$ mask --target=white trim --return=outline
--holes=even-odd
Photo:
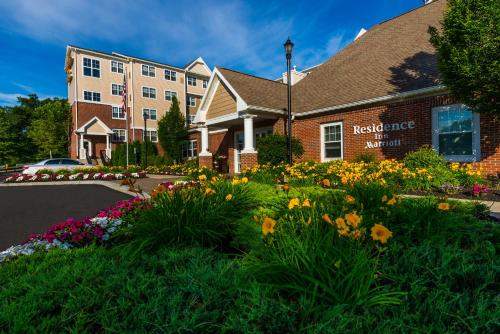
[[[186,101],[186,105],[189,107],[196,107],[196,97],[194,96],[190,96],[193,94],[187,93],[186,98],[188,101]],[[194,105],[192,105],[190,101],[190,97],[193,97],[194,99]],[[187,102],[189,101],[189,103]]]
[[[262,111],[274,113],[282,115],[286,115],[287,113],[286,111],[277,109],[270,108],[257,106],[253,105],[248,105],[248,109],[251,110],[258,111]],[[292,113],[292,115],[295,115],[295,113]]]
[[[123,113],[122,105],[111,105],[112,111],[111,109],[112,113],[112,119],[117,120],[126,120],[126,114],[124,111]],[[119,118],[113,117],[113,108],[118,108],[122,109],[122,113],[124,114],[124,117],[123,118]]]
[[[144,107],[142,109],[142,113],[143,119],[142,119],[144,122],[144,113],[145,109],[149,110],[149,116],[147,117],[150,117],[151,110],[154,110],[155,112],[155,119],[148,118],[147,121],[157,121],[158,119],[158,113],[157,109]]]
[[[202,64],[205,69],[209,74],[208,76],[211,76],[212,72],[202,57],[200,56],[192,62],[192,63],[185,67],[185,71],[188,72],[189,72],[190,68],[194,66],[197,63],[202,63]]]
[[[192,92],[188,92],[185,94],[189,95],[193,95],[197,96],[202,97],[205,95],[203,94],[196,93]]]
[[[207,125],[212,125],[232,120],[238,119],[239,117],[238,113],[233,113],[226,115],[217,117],[212,119],[207,120],[205,123]]]
[[[88,144],[88,156],[91,157],[92,157],[92,141],[88,139],[83,139],[83,146],[82,144],[84,151],[85,149],[85,142],[89,143]]]
[[[92,91],[83,89],[82,92],[82,96],[83,102],[91,103],[102,104],[107,104],[101,101],[104,99],[102,97],[102,93],[99,91]],[[85,92],[95,93],[99,93],[100,95],[100,101],[86,100],[85,97]]]
[[[112,128],[112,131],[119,130],[124,131],[124,140],[122,141],[118,140],[114,140],[113,138],[114,134],[114,131],[113,134],[111,134],[111,138],[113,143],[122,143],[126,142],[126,131],[127,133],[126,129],[122,128]]]
[[[481,160],[480,137],[480,114],[472,112],[472,118],[472,155],[454,155],[444,156],[447,161],[454,162],[473,162]],[[465,108],[473,112],[463,104],[452,104],[450,105],[438,106],[432,108],[432,144],[435,150],[439,153],[439,138],[438,117],[438,113],[445,110],[450,108],[457,107],[460,109]]]
[[[146,130],[146,131],[157,130],[159,129],[157,128],[148,127],[147,125]],[[137,130],[144,130],[144,127],[134,127],[130,129]],[[141,138],[142,140],[142,137]]]
[[[324,162],[336,160],[341,160],[343,159],[344,147],[344,139],[343,122],[341,121],[337,121],[339,122],[334,122],[322,124],[320,126],[320,134],[321,156],[321,162]],[[340,125],[341,135],[341,156],[338,158],[326,158],[325,155],[325,148],[324,133],[325,135],[324,129],[327,127],[334,126],[338,126],[336,125]]]
[[[234,134],[233,143],[234,141],[234,170],[235,174],[237,174],[241,172],[241,168],[239,168],[239,166],[241,163],[241,152],[242,154],[243,150],[238,150],[237,136],[240,134],[243,134],[243,146],[244,144],[244,131],[240,130],[242,131],[235,131]]]
[[[126,55],[116,52],[112,52],[112,55],[119,57],[121,57],[126,59],[135,60],[137,64],[138,63],[152,64],[153,66],[161,68],[168,68],[175,69],[176,71],[184,73],[186,71],[182,68],[176,67],[172,65],[164,64],[149,60]],[[142,66],[141,68],[141,74],[142,72]]]
[[[158,95],[158,91],[156,87],[152,87],[146,86],[141,85],[141,97],[145,99],[156,100]],[[143,88],[148,88],[149,90],[154,89],[155,91],[155,96],[154,98],[150,97],[146,97],[142,94],[144,94]],[[150,93],[149,95],[151,95]]]
[[[172,82],[177,82],[177,75],[178,71],[176,70],[174,70],[166,68],[167,69],[162,69],[164,70],[163,73],[164,74],[163,77],[164,80]],[[176,79],[174,80],[169,79],[165,78],[165,73],[166,71],[170,71],[171,72],[170,75],[172,78],[172,72],[176,73],[175,74],[175,77]],[[142,71],[142,68],[141,69]]]
[[[141,76],[151,78],[156,78],[156,67],[155,65],[141,64],[141,69],[140,67],[141,72]],[[153,67],[154,69],[154,76],[146,75],[143,74],[143,69],[142,67],[144,66]],[[148,72],[149,74],[150,70],[148,67]]]
[[[198,78],[194,75],[190,74],[186,74],[186,80],[187,86],[196,87],[197,87],[197,80]],[[189,80],[190,78],[194,79],[194,84],[195,85],[189,84]]]
[[[227,127],[226,129],[215,130],[209,131],[209,134],[213,134],[226,132],[228,131]]]
[[[101,133],[90,133],[86,132],[86,128],[93,124],[95,122],[96,122],[105,130],[106,134],[112,134],[112,130],[101,120],[96,116],[95,116],[92,118],[82,126],[74,132],[82,134],[99,135],[104,135]]]
[[[97,79],[101,79],[102,75],[102,72],[101,59],[94,59],[94,60],[100,61],[99,62],[99,73],[100,73],[99,77],[96,77],[92,75],[88,76],[84,74],[85,67],[84,64],[84,59],[87,58],[91,60],[91,61],[93,60],[90,56],[86,57],[85,55],[82,55],[82,77],[87,77]],[[91,67],[90,66],[92,72],[92,66]],[[92,62],[91,63],[92,64]]]
[[[122,61],[115,60],[113,59],[109,59],[110,73],[123,74],[124,74],[125,70],[125,63]],[[121,63],[123,68],[122,67],[123,71],[124,72],[118,72],[118,71],[116,72],[112,71],[112,62]],[[118,66],[117,67],[118,69]]]
[[[379,102],[384,102],[399,99],[403,99],[414,96],[418,95],[434,93],[445,91],[446,87],[442,85],[435,86],[406,92],[383,96],[349,103],[335,106],[318,109],[298,113],[294,114],[298,117],[312,115],[351,107],[374,103]]]
[[[113,96],[123,96],[123,89],[124,85],[122,84],[115,83],[111,83],[111,93],[110,95]],[[113,94],[113,88],[112,86],[115,85],[116,85],[122,88],[122,94]],[[118,88],[118,92],[120,91]]]
[[[164,96],[164,101],[167,101],[171,103],[172,102],[172,98],[171,100],[167,100],[165,97],[167,91],[172,93],[176,93],[175,94],[177,98],[179,103],[180,103],[179,98],[178,92],[173,90],[165,89],[164,88],[164,93],[163,98]]]

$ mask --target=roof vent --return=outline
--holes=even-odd
[[[355,39],[356,40],[360,37],[367,32],[367,30],[363,28],[362,27],[356,36]]]

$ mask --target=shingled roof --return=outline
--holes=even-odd
[[[438,0],[379,24],[375,26],[340,52],[316,68],[305,78],[292,87],[294,112],[297,113],[339,106],[355,102],[427,88],[439,85],[439,75],[435,50],[429,41],[428,26],[439,27],[446,5],[446,0]],[[220,69],[222,74],[245,101],[250,105],[283,110],[286,106],[286,85],[278,82],[226,69]]]

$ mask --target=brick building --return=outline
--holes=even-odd
[[[477,162],[486,172],[500,172],[500,121],[488,116],[480,116],[449,96],[446,86],[441,85],[435,51],[429,41],[428,26],[439,27],[446,5],[446,0],[429,1],[423,6],[377,25],[363,34],[337,54],[322,64],[303,72],[292,71],[292,87],[293,135],[302,141],[305,151],[303,159],[313,159],[321,162],[337,159],[354,159],[358,154],[366,152],[375,154],[379,158],[402,158],[405,153],[430,144],[450,161]],[[270,80],[223,68],[215,68],[195,119],[200,128],[190,136],[201,142],[200,163],[211,167],[215,156],[227,156],[229,173],[238,173],[242,168],[254,165],[257,159],[256,138],[273,133],[285,133],[287,98],[286,77],[279,81]]]
[[[176,96],[188,123],[193,120],[205,91],[212,72],[201,57],[181,67],[116,53],[107,53],[68,45],[66,53],[65,68],[68,86],[68,98],[72,115],[72,124],[69,155],[71,158],[84,159],[88,157],[99,161],[103,154],[110,158],[112,149],[119,143],[125,142],[128,134],[129,141],[137,140],[143,141],[144,136],[156,143],[158,150],[162,153],[158,141],[157,128],[158,122],[170,108],[172,97]],[[191,140],[184,145],[183,153],[186,159],[197,155],[197,141]],[[127,76],[127,114],[122,109],[123,87],[125,76]]]

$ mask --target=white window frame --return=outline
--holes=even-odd
[[[123,85],[112,83],[111,86],[111,95],[116,96],[122,96],[123,94]],[[117,88],[118,94],[114,94],[113,91],[113,86],[117,86]]]
[[[195,140],[189,140],[183,143],[181,147],[181,158],[184,160],[190,160],[196,158],[198,155],[198,147],[197,140],[193,139]],[[185,155],[184,154],[185,150],[188,154]],[[196,144],[196,149],[194,148],[194,144]],[[189,145],[186,149],[184,148],[188,145]],[[191,151],[191,155],[189,155],[189,151],[190,153]]]
[[[157,143],[158,141],[158,133],[157,129],[147,129],[146,131],[146,135],[145,137],[151,142]],[[152,140],[151,138],[153,137],[151,135],[154,131],[156,134],[156,140]]]
[[[152,65],[142,64],[141,65],[141,75],[145,77],[150,77],[155,78],[156,76],[156,67]],[[147,69],[147,74],[144,74],[144,70],[145,66]]]
[[[205,88],[209,87],[208,86],[208,84],[209,80],[207,79],[203,79],[202,83],[202,87]]]
[[[165,101],[172,101],[172,97],[175,95],[177,98],[178,100],[178,96],[177,91],[165,90],[164,91],[164,95]],[[171,95],[170,99],[165,98],[168,96],[166,96],[167,92],[174,93],[172,94]]]
[[[126,113],[122,110],[122,106],[112,106],[112,119],[123,120],[125,120],[126,119],[125,114]],[[114,114],[114,108],[117,108],[122,111],[120,112],[118,113],[124,116],[122,117],[115,117]]]
[[[322,124],[320,126],[320,133],[321,155],[321,162],[324,162],[338,160],[343,160],[344,148],[344,138],[343,123],[344,122],[340,121],[338,122],[334,122]],[[341,137],[340,144],[341,142],[340,148],[341,146],[341,156],[337,158],[326,158],[325,155],[325,139],[324,141],[325,129],[327,127],[336,126],[340,124]]]
[[[148,108],[143,108],[143,114],[144,116],[145,111],[148,116],[147,120],[157,120],[157,111],[156,109]],[[152,111],[154,111],[155,119],[151,118]]]
[[[196,97],[192,95],[187,95],[187,106],[190,107],[196,107]],[[191,104],[191,97],[194,101],[194,104]]]
[[[83,58],[82,56],[82,75],[86,77],[88,77],[100,79],[101,77],[101,73],[102,69],[101,64],[101,60],[84,56]],[[89,67],[84,65],[85,63],[85,59],[89,59],[91,62],[90,68],[91,70],[91,75],[85,75],[85,68],[89,68]],[[93,75],[94,69],[98,69],[99,71],[99,76],[95,76]],[[97,61],[99,64],[99,68],[94,68],[93,63],[93,61]]]
[[[187,75],[187,84],[190,86],[196,87],[197,85],[197,78],[195,76]]]
[[[452,155],[444,156],[447,161],[454,162],[469,162],[480,161],[481,156],[480,147],[480,117],[478,113],[472,112],[472,155]],[[448,110],[452,108],[458,108],[458,110],[465,109],[471,110],[468,107],[462,104],[451,104],[453,105],[448,105],[436,107],[432,108],[432,144],[435,150],[439,153],[439,138],[438,115],[440,111],[444,111]]]
[[[141,86],[142,97],[144,98],[151,99],[156,99],[157,95],[157,91],[155,87]],[[145,88],[148,89],[148,96],[144,96],[144,90]],[[154,93],[155,97],[151,97],[151,90],[154,90],[155,94]]]
[[[113,133],[112,138],[112,142],[125,142],[126,140],[126,129],[116,128],[114,128],[112,129]],[[115,134],[118,133],[119,138],[117,139],[116,140]],[[121,134],[123,131],[123,140],[121,140]]]
[[[177,81],[177,72],[173,70],[165,69],[164,72],[164,76],[165,80],[173,81],[173,82]],[[167,78],[167,71],[169,74],[169,78]]]
[[[102,103],[102,96],[101,92],[97,92],[93,91],[83,90],[83,95],[82,93],[83,99],[83,101],[88,102],[98,103]],[[85,92],[91,93],[91,100],[89,100],[85,99]],[[99,101],[95,100],[94,98],[95,94],[99,94]]]
[[[110,68],[111,72],[116,73],[124,74],[124,63],[119,61],[113,60],[111,60],[110,63]],[[113,66],[113,63],[117,64],[116,65],[116,66]],[[114,67],[116,68],[116,71],[113,70]],[[120,69],[120,63],[121,65],[121,72]]]

